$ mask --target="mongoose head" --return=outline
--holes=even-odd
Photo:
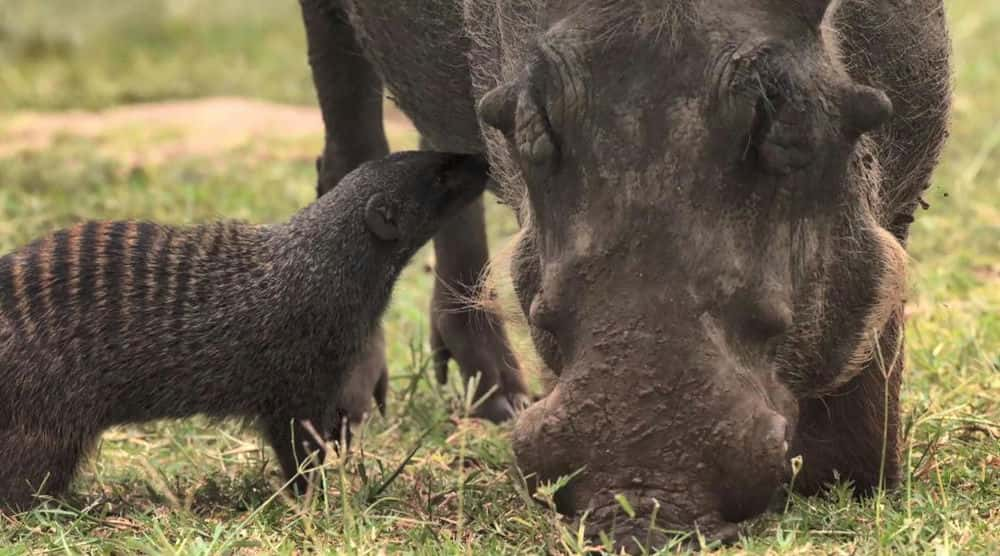
[[[476,155],[451,154],[430,152],[400,152],[379,160],[366,163],[344,178],[338,188],[360,187],[366,200],[363,207],[365,227],[386,247],[409,252],[415,251],[431,239],[445,221],[482,194],[488,180],[488,165],[483,157]]]

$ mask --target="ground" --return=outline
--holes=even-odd
[[[309,78],[296,3],[290,0],[147,0],[110,3],[99,0],[0,0],[0,252],[6,252],[37,236],[85,218],[145,217],[179,224],[223,217],[268,222],[285,218],[314,197],[314,156],[321,146],[321,129]],[[305,504],[275,494],[279,481],[272,455],[249,428],[197,419],[116,429],[105,434],[98,455],[86,464],[68,499],[28,514],[0,518],[0,552],[203,553],[294,553],[310,550],[366,554],[404,550],[421,554],[578,552],[583,548],[573,528],[527,496],[513,467],[507,429],[461,418],[468,408],[456,386],[437,387],[428,369],[426,310],[431,281],[430,251],[424,250],[405,273],[386,318],[392,378],[389,415],[371,420],[350,460],[329,465],[324,492]],[[1000,53],[994,42],[1000,31],[1000,3],[948,0],[957,69],[953,134],[913,232],[906,382],[903,393],[907,452],[904,488],[860,503],[849,497],[849,485],[834,485],[825,497],[791,499],[786,510],[750,523],[742,542],[723,554],[1000,554],[1000,96]],[[514,229],[510,213],[490,202],[490,237],[498,250]],[[394,149],[415,147],[416,136],[396,114],[388,125]]]

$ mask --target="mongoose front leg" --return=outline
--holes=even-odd
[[[286,480],[290,481],[294,491],[301,496],[306,492],[311,474],[307,471],[323,464],[326,456],[325,446],[318,444],[312,432],[306,429],[301,420],[285,415],[268,417],[264,423],[263,430],[277,457]],[[315,424],[313,428],[317,431],[322,430],[319,419],[309,421]]]
[[[66,491],[77,469],[79,462],[87,447],[87,442],[80,438],[68,438],[52,431],[37,429],[29,430],[12,428],[0,431],[0,459],[5,463],[0,468],[0,508],[16,511],[25,511],[37,505],[36,494],[57,496]]]

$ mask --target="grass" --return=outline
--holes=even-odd
[[[121,103],[203,96],[207,94],[240,94],[290,102],[310,102],[314,98],[308,66],[304,54],[305,40],[295,0],[212,0],[131,0],[127,2],[110,2],[62,0],[2,0],[0,10],[0,109],[43,109],[98,108]]]
[[[437,387],[428,372],[426,316],[431,280],[426,249],[405,273],[386,319],[392,375],[389,416],[369,423],[349,460],[332,462],[325,470],[326,488],[307,505],[274,494],[280,483],[272,456],[253,433],[234,423],[213,423],[197,419],[115,429],[104,436],[99,456],[88,461],[68,500],[18,517],[0,518],[0,553],[173,553],[180,554],[337,552],[367,554],[401,551],[423,554],[577,552],[576,532],[526,495],[513,469],[507,429],[464,419],[469,403],[456,386]],[[737,554],[1000,554],[1000,105],[1000,53],[994,46],[1000,27],[1000,6],[969,0],[948,1],[956,49],[957,90],[952,138],[928,199],[933,207],[920,214],[912,232],[912,289],[907,347],[908,369],[903,395],[907,441],[905,487],[864,502],[851,499],[848,485],[835,485],[825,497],[791,499],[787,511],[752,522],[741,544],[722,552]],[[145,0],[132,2],[0,0],[0,146],[12,111],[107,107],[130,102],[225,94],[309,104],[313,99],[295,1]],[[92,140],[61,136],[43,150],[0,157],[0,253],[44,233],[84,218],[146,217],[179,224],[229,216],[263,222],[281,219],[313,198],[313,157],[322,138],[262,142],[220,154],[179,156],[148,165],[111,152],[157,142],[157,135],[118,130]],[[490,205],[490,238],[498,248],[515,228],[509,213]],[[395,149],[415,146],[412,132],[391,137]]]

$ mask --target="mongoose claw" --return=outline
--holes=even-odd
[[[376,406],[380,414],[383,418],[386,416],[387,406],[387,398],[389,381],[388,368],[383,368],[380,376],[375,385],[373,396]]]

